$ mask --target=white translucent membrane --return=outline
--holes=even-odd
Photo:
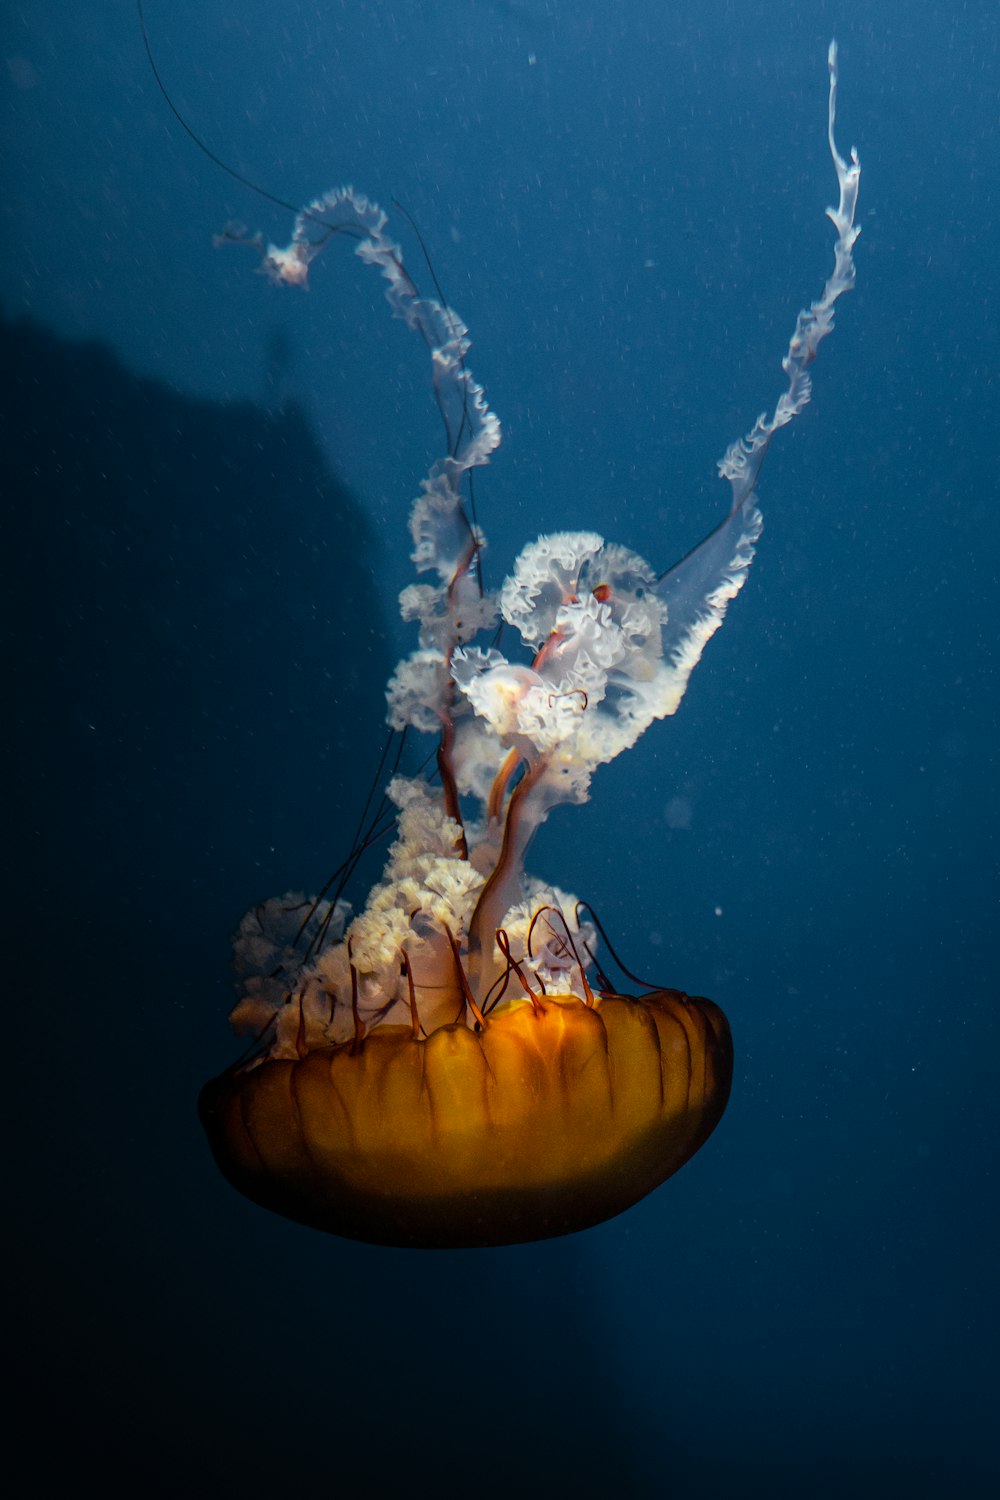
[[[254,909],[234,939],[244,991],[233,1017],[237,1029],[259,1035],[274,1020],[272,1056],[293,1056],[383,1022],[419,1025],[425,1031],[488,1007],[506,974],[505,998],[527,999],[529,986],[588,998],[584,970],[594,949],[594,932],[577,918],[575,898],[524,876],[524,856],[533,833],[555,804],[586,801],[593,771],[631,746],[653,721],[675,713],[700,655],[745,579],[762,525],[754,488],[771,438],[810,401],[809,366],[833,325],[834,304],[854,283],[855,216],[860,172],[856,151],[846,163],[835,146],[836,45],[829,49],[829,143],[840,189],[838,208],[827,210],[837,232],[834,269],[819,299],[799,315],[782,365],[788,381],[770,417],[763,413],[718,465],[733,490],[728,516],[676,566],[659,576],[640,556],[589,531],[542,536],[524,549],[495,599],[481,593],[474,559],[483,542],[466,517],[460,490],[465,471],[486,463],[502,438],[499,423],[466,365],[468,330],[452,310],[418,294],[377,205],[347,187],[324,195],[298,215],[290,244],[282,250],[230,229],[223,238],[254,244],[272,280],[305,287],[312,261],[338,234],[352,236],[361,259],[381,270],[392,309],[427,345],[450,448],[423,480],[410,517],[414,564],[439,582],[408,587],[401,596],[403,618],[419,623],[419,646],[397,666],[387,690],[389,724],[441,735],[441,784],[396,776],[387,791],[398,810],[397,834],[382,879],[353,921],[341,902],[334,913],[323,906],[295,942],[302,897],[285,897]],[[497,612],[519,635],[529,658],[518,662],[472,640],[495,623]],[[323,930],[326,946],[317,958],[314,937]]]

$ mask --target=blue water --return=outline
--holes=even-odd
[[[178,126],[151,77],[132,0],[95,7],[7,6],[3,17],[3,478],[12,888],[7,904],[10,1203],[22,1255],[14,1281],[21,1442],[39,1493],[66,1492],[90,1474],[108,1494],[339,1495],[991,1495],[1000,1475],[995,1427],[998,972],[997,362],[998,16],[993,1],[663,5],[656,0],[341,0],[147,1],[149,37],[175,103],[213,152],[293,204],[344,181],[410,213],[475,344],[470,359],[504,425],[504,446],[476,484],[492,582],[540,529],[595,528],[666,567],[715,524],[728,500],[713,463],[781,389],[780,361],[798,309],[818,293],[831,265],[834,180],[825,140],[827,42],[840,40],[840,145],[862,155],[858,281],[817,361],[813,406],[775,442],[760,484],[766,530],[747,585],[697,671],[680,712],[598,777],[590,806],[557,811],[537,842],[532,868],[591,899],[635,969],[723,1004],[737,1045],[733,1098],[717,1134],[680,1175],[620,1219],[570,1239],[497,1252],[409,1253],[342,1243],[270,1216],[239,1198],[215,1172],[193,1111],[199,1084],[231,1061],[227,934],[253,900],[319,882],[343,853],[380,748],[381,685],[405,641],[394,598],[409,578],[405,515],[440,438],[423,351],[389,315],[374,274],[333,246],[306,297],[253,276],[253,257],[210,242],[234,218],[283,243],[291,218],[214,167]],[[409,263],[421,269],[420,247],[397,212]]]

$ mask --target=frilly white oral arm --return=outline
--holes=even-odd
[[[460,489],[467,471],[487,463],[501,440],[500,425],[467,367],[468,332],[460,318],[440,301],[419,296],[378,206],[348,187],[328,193],[297,215],[291,243],[282,250],[233,228],[221,238],[254,246],[270,279],[305,288],[313,259],[339,234],[355,239],[358,257],[381,271],[393,313],[419,334],[429,350],[435,394],[445,424],[447,451],[431,468],[411,509],[410,525],[417,571],[437,573],[437,584],[413,584],[400,596],[403,617],[419,624],[419,646],[398,665],[387,690],[390,724],[440,734],[440,790],[423,778],[395,777],[388,792],[398,809],[397,835],[381,880],[350,924],[346,907],[317,906],[301,920],[302,897],[266,903],[245,919],[237,939],[245,995],[234,1016],[246,1028],[277,1016],[272,1054],[289,1056],[386,1020],[432,1027],[454,1019],[456,1002],[476,1016],[515,966],[514,995],[527,972],[588,996],[578,954],[592,949],[593,933],[578,922],[574,897],[524,877],[524,856],[534,831],[558,803],[586,801],[594,769],[632,746],[649,724],[676,711],[695,665],[745,580],[762,524],[754,488],[773,435],[801,412],[810,399],[809,367],[833,323],[835,302],[854,285],[853,251],[860,168],[855,150],[846,162],[835,145],[837,50],[830,43],[828,141],[840,189],[838,206],[827,211],[837,232],[834,267],[819,299],[800,313],[782,365],[788,382],[771,415],[761,414],[747,436],[732,444],[718,468],[733,490],[729,515],[679,563],[660,576],[639,557],[589,531],[543,536],[523,550],[495,600],[483,594],[474,562],[484,540],[466,516]],[[528,649],[531,661],[513,662],[497,648],[471,644],[499,613]],[[529,952],[535,915],[548,909],[548,932]]]
[[[837,231],[834,268],[819,299],[800,312],[782,366],[788,380],[771,416],[762,413],[746,437],[734,441],[718,465],[720,476],[730,481],[732,493],[730,515],[699,545],[660,578],[657,591],[668,607],[668,625],[663,642],[675,669],[676,703],[683,695],[687,681],[708,640],[721,625],[728,605],[744,583],[763,524],[754,489],[773,434],[800,414],[811,398],[811,384],[808,368],[816,356],[820,342],[832,331],[836,300],[855,285],[855,269],[852,252],[860,231],[855,219],[861,171],[857,153],[852,147],[849,163],[841,156],[835,141],[836,102],[838,78],[836,42],[831,42],[828,53],[829,86],[828,142],[839,185],[839,204],[826,212]]]

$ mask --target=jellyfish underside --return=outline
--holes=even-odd
[[[205,1085],[199,1112],[222,1173],[248,1198],[288,1218],[353,1239],[404,1247],[472,1247],[530,1241],[587,1228],[632,1206],[690,1159],[719,1122],[730,1094],[733,1054],[728,1023],[713,1001],[662,988],[639,998],[616,994],[595,962],[597,935],[574,897],[525,873],[525,857],[534,832],[557,804],[586,802],[595,768],[631,747],[651,722],[675,713],[695,664],[745,578],[762,525],[754,486],[771,439],[810,399],[808,367],[833,323],[833,304],[852,286],[859,162],[843,160],[835,145],[836,51],[831,45],[828,139],[840,189],[834,269],[819,299],[799,315],[783,364],[788,383],[769,418],[764,414],[718,465],[733,491],[729,515],[681,563],[660,576],[635,554],[590,532],[545,535],[524,549],[495,598],[479,582],[483,536],[466,515],[460,491],[466,472],[489,461],[501,429],[466,364],[468,332],[452,310],[417,293],[379,207],[347,187],[327,194],[299,214],[291,243],[282,250],[232,228],[222,238],[254,245],[271,280],[304,287],[312,260],[339,234],[350,235],[362,260],[382,272],[391,308],[432,350],[435,390],[449,436],[448,450],[423,481],[409,520],[417,569],[437,574],[437,585],[412,585],[400,596],[403,616],[419,624],[419,647],[399,664],[386,690],[391,728],[438,734],[437,779],[394,775],[387,788],[397,830],[382,877],[357,915],[343,901],[288,893],[248,912],[234,941],[241,992],[233,1026],[257,1043],[252,1058]],[[473,643],[499,616],[528,649],[530,665]]]

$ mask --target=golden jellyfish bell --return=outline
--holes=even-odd
[[[589,1004],[570,994],[499,1006],[476,1031],[461,1023],[441,1026],[424,1040],[405,1026],[379,1027],[368,1037],[216,1079],[203,1090],[200,1113],[217,1162],[230,1183],[260,1205],[315,1228],[374,1243],[407,1247],[495,1246],[561,1235],[599,1223],[633,1205],[689,1161],[717,1124],[728,1100],[732,1071],[732,1041],[724,1015],[711,1001],[664,989],[639,999],[601,993]]]
[[[762,526],[754,487],[771,440],[810,400],[808,368],[833,324],[834,303],[853,285],[859,162],[841,158],[834,140],[837,50],[830,46],[829,138],[840,190],[834,268],[820,298],[800,314],[782,365],[788,382],[770,417],[763,415],[718,465],[732,489],[729,515],[673,568],[661,574],[629,550],[588,531],[544,535],[524,549],[496,596],[483,591],[479,565],[483,536],[466,515],[460,490],[467,472],[490,461],[501,427],[468,367],[468,330],[450,309],[417,293],[379,207],[349,188],[326,194],[298,215],[291,244],[282,250],[230,230],[223,239],[253,245],[272,281],[304,287],[315,256],[342,233],[385,279],[390,307],[428,347],[449,447],[423,481],[409,518],[416,568],[438,579],[403,590],[402,617],[419,625],[419,647],[398,665],[386,691],[391,729],[439,735],[435,777],[396,774],[385,791],[396,818],[379,809],[357,848],[396,828],[383,875],[356,914],[339,898],[276,897],[246,914],[234,941],[242,995],[231,1019],[257,1046],[252,1060],[206,1085],[199,1106],[211,1147],[224,1174],[248,1198],[291,1219],[344,1236],[395,1246],[453,1247],[499,1245],[563,1234],[591,1226],[629,1207],[680,1168],[706,1140],[725,1110],[732,1076],[732,1044],[725,1016],[711,1001],[664,988],[635,999],[615,993],[596,963],[597,933],[573,896],[526,874],[525,857],[534,832],[556,805],[586,802],[595,769],[631,748],[649,725],[676,712],[695,664],[745,579]],[[506,625],[505,645],[519,634],[531,663],[501,654],[498,615]]]

